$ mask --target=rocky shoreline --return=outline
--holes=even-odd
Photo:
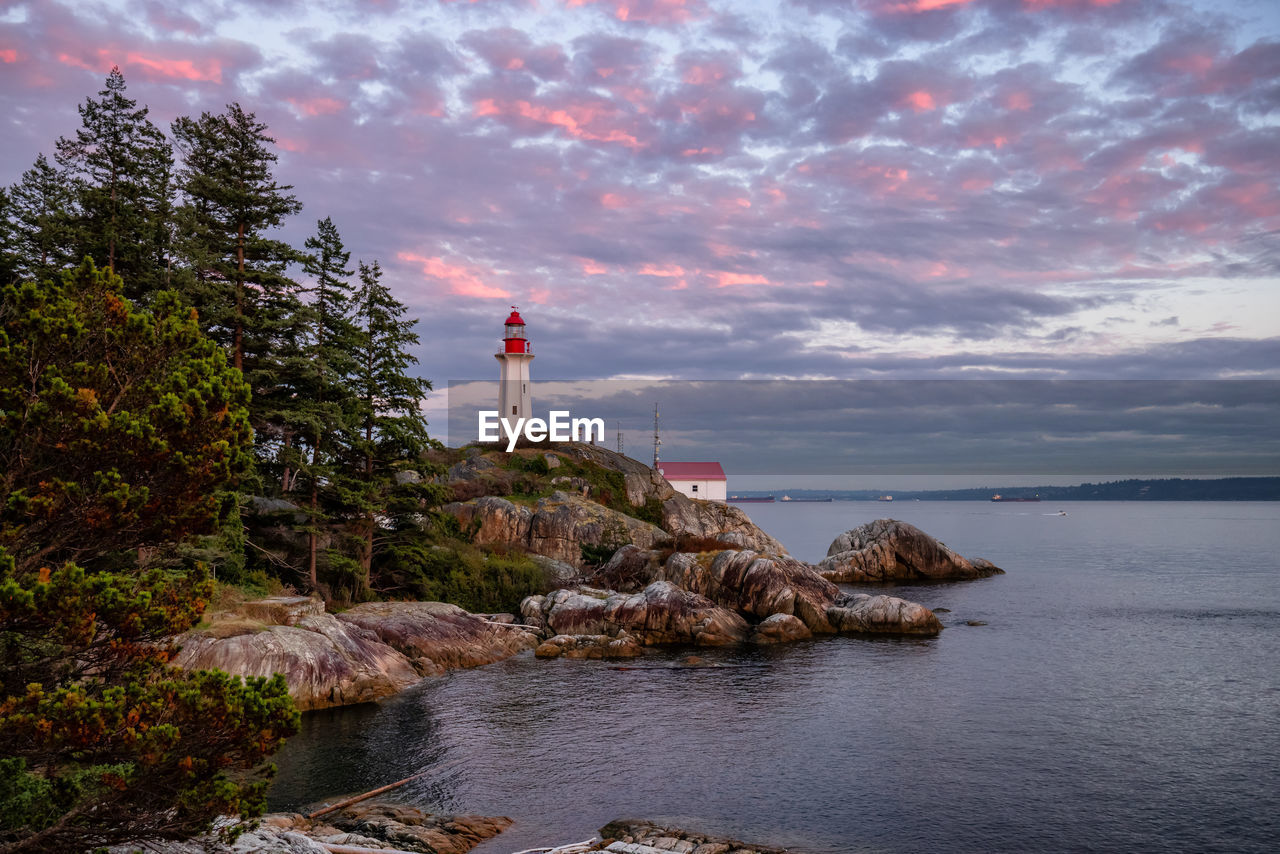
[[[407,805],[390,802],[365,802],[313,819],[297,813],[277,813],[264,816],[229,844],[213,834],[182,842],[154,841],[113,846],[109,854],[132,854],[141,850],[153,854],[377,854],[463,854],[513,825],[510,818],[473,815],[434,815]],[[616,820],[600,828],[598,836],[580,843],[553,843],[532,850],[549,854],[589,854],[594,851],[615,854],[787,854],[787,849],[766,847],[637,820]]]

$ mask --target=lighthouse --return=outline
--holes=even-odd
[[[534,357],[525,334],[525,324],[516,307],[512,305],[512,310],[504,325],[504,350],[494,355],[500,364],[499,406],[498,411],[501,418],[509,419],[513,423],[519,418],[531,418],[530,363]]]

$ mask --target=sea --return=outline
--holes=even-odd
[[[393,797],[435,811],[510,816],[514,827],[474,851],[495,854],[586,840],[612,819],[641,818],[813,854],[846,852],[1275,851],[1280,841],[1280,503],[1084,502],[1021,504],[978,502],[793,502],[742,507],[801,560],[818,561],[837,533],[886,515],[915,524],[966,556],[989,558],[1008,574],[971,582],[871,588],[938,608],[945,630],[932,639],[827,638],[772,648],[697,651],[723,668],[668,669],[691,650],[658,651],[641,669],[620,670],[600,661],[537,661],[528,653],[488,666],[435,678],[383,703],[310,713],[280,755],[270,808],[297,810],[343,793],[356,793],[424,771]]]

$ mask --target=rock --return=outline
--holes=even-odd
[[[767,618],[757,625],[752,640],[758,644],[771,644],[782,643],[811,638],[813,634],[806,625],[797,617],[787,614],[774,614]]]
[[[422,482],[422,477],[419,472],[412,470],[401,470],[394,473],[394,480],[397,485],[417,484]]]
[[[858,582],[962,580],[1002,574],[1002,570],[985,560],[970,561],[919,529],[907,523],[890,519],[880,519],[841,534],[831,544],[827,557],[816,566],[820,574],[829,580],[843,583]]]
[[[680,589],[669,583],[660,581],[649,585],[637,593],[622,593],[584,588],[556,590],[544,597],[529,597],[521,606],[527,622],[557,635],[603,635],[616,638],[626,632],[644,645],[678,643],[717,646],[741,642],[749,635],[749,627],[742,617],[695,593]]]
[[[469,501],[446,504],[441,510],[452,515],[465,527],[478,525],[474,543],[516,545],[532,552],[577,567],[582,565],[582,545],[615,546],[631,542],[648,549],[670,540],[668,534],[658,527],[578,496],[557,490],[551,496],[540,499],[533,509],[493,496],[483,496]]]
[[[882,595],[853,594],[840,597],[827,611],[828,620],[839,632],[935,636],[942,630],[941,624],[933,613],[922,605],[895,597]]]
[[[562,464],[560,459],[557,455],[550,453],[543,454],[543,456],[547,463],[548,469],[554,469],[560,467]]]
[[[529,558],[546,572],[548,578],[556,582],[561,583],[572,581],[578,578],[580,573],[577,567],[569,563],[537,554],[530,554]]]
[[[535,645],[535,639],[526,628],[495,626],[450,604],[414,602],[366,603],[337,616],[325,613],[318,600],[307,600],[306,612],[293,624],[266,625],[225,619],[213,621],[208,629],[195,630],[177,638],[180,649],[173,663],[187,669],[220,669],[237,676],[283,675],[298,708],[305,710],[373,701],[399,692],[426,675],[440,675],[448,669],[488,664]],[[298,612],[278,603],[241,605],[241,610],[292,619]]]
[[[612,822],[600,829],[599,833],[603,841],[597,846],[593,846],[589,851],[606,851],[612,854],[665,854],[669,852],[681,852],[685,854],[787,854],[786,850],[745,843],[728,838],[712,836],[637,820],[619,820]]]
[[[727,544],[756,551],[767,555],[787,555],[785,547],[753,523],[744,511],[733,505],[721,502],[693,500],[680,493],[675,493],[663,502],[663,517],[662,528],[677,537],[682,535],[710,539],[717,539]]]
[[[484,472],[497,468],[497,463],[489,457],[483,455],[479,448],[472,448],[467,451],[475,451],[476,453],[450,467],[446,474],[447,481],[468,481],[480,478]]]
[[[356,606],[339,615],[339,619],[374,634],[379,640],[405,655],[425,672],[474,667],[504,659],[535,645],[532,633],[514,626],[495,625],[473,615],[455,605],[437,602],[370,602]]]
[[[623,590],[657,581],[667,581],[682,589],[698,593],[716,603],[760,620],[776,614],[794,614],[814,633],[829,633],[835,631],[827,620],[826,610],[839,594],[838,588],[818,575],[811,566],[784,555],[762,556],[750,550],[695,554],[675,552],[662,565],[656,555],[634,547],[619,550],[594,578]]]
[[[625,659],[637,657],[643,654],[642,646],[633,636],[624,633],[616,637],[605,635],[557,635],[539,645],[535,650],[535,656],[539,658],[553,658],[562,657],[576,659]]]
[[[972,626],[976,627],[989,625],[986,621],[978,620],[969,620],[964,624],[967,626]]]
[[[303,596],[275,596],[244,602],[234,610],[247,617],[269,625],[296,626],[303,617],[324,614],[325,608],[322,599]]]
[[[434,815],[406,805],[365,801],[312,821],[297,813],[281,813],[264,816],[229,845],[210,834],[183,842],[150,840],[145,843],[128,843],[107,849],[113,854],[132,854],[140,850],[157,854],[330,854],[331,846],[349,846],[371,850],[390,848],[397,851],[424,854],[463,854],[482,842],[497,835],[513,823],[509,818],[472,815]]]
[[[173,664],[186,669],[219,669],[236,676],[268,676],[283,673],[297,707],[304,710],[367,702],[392,695],[417,682],[422,676],[407,657],[381,642],[376,636],[339,621],[331,614],[305,616],[297,626],[282,625],[222,638],[194,631],[177,639],[181,648]]]

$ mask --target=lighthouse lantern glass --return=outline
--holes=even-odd
[[[519,324],[508,324],[505,326],[506,334],[506,338],[525,338],[524,326]]]

